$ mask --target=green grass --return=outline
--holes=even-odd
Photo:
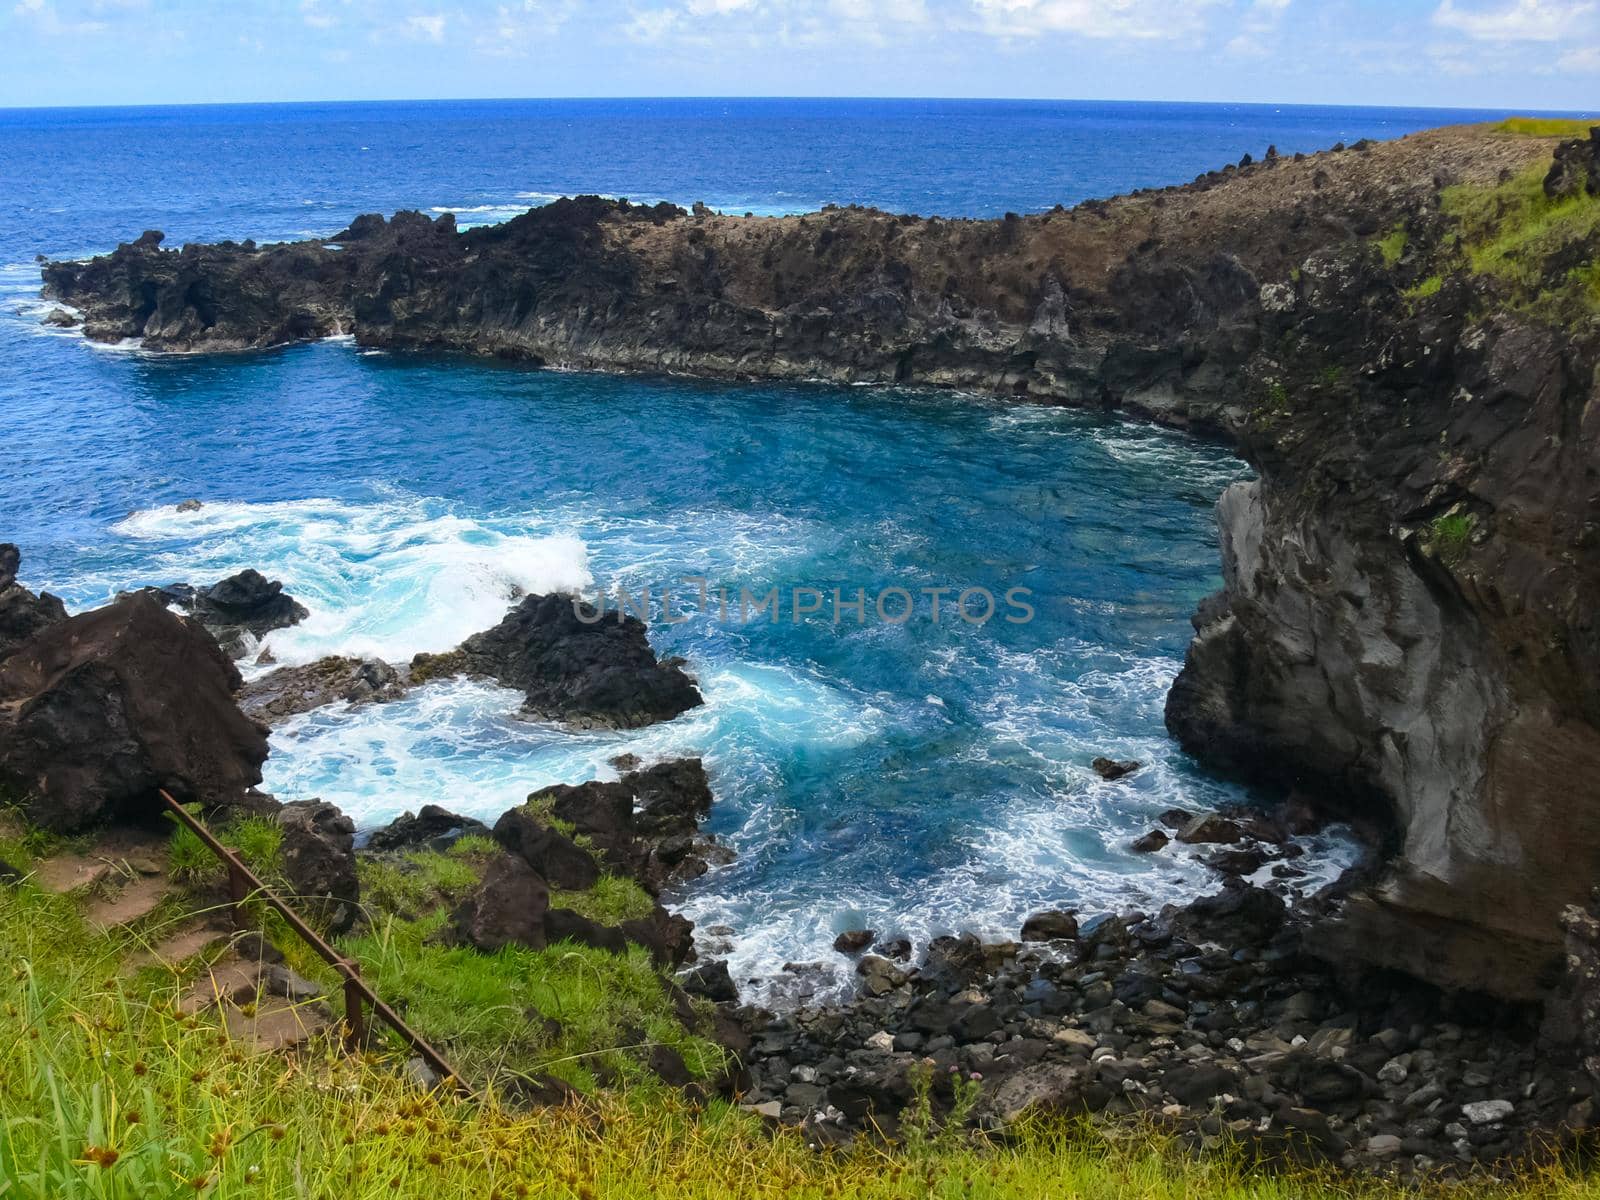
[[[1443,276],[1439,274],[1434,274],[1412,287],[1405,290],[1403,294],[1409,299],[1414,300],[1425,299],[1437,295],[1443,288]]]
[[[565,943],[538,951],[511,945],[493,954],[442,944],[437,937],[448,917],[441,912],[413,922],[389,917],[362,935],[341,941],[341,950],[359,960],[365,975],[388,1001],[400,1007],[409,1023],[437,1044],[468,1077],[476,1079],[509,1072],[548,1071],[587,1091],[595,1088],[598,1074],[644,1082],[651,1078],[642,1063],[652,1045],[665,1044],[681,1054],[693,1073],[703,1076],[719,1070],[723,1059],[717,1046],[686,1031],[673,1012],[671,1001],[646,950],[636,947],[623,955]]]
[[[583,916],[604,925],[616,925],[628,920],[646,917],[654,910],[654,900],[634,880],[621,876],[606,874],[591,889],[584,891],[552,890],[550,897],[550,906],[569,908]]]
[[[1497,186],[1456,185],[1440,193],[1441,210],[1454,221],[1458,243],[1471,272],[1500,280],[1512,305],[1557,320],[1600,314],[1600,270],[1596,256],[1600,240],[1600,199],[1583,194],[1552,200],[1542,190],[1546,168],[1538,165]],[[1558,277],[1552,277],[1551,261],[1575,254],[1583,260]]]
[[[538,1197],[553,1200],[1045,1200],[1375,1200],[1443,1196],[1489,1200],[1572,1200],[1595,1195],[1595,1181],[1557,1168],[1505,1186],[1481,1180],[1454,1189],[1414,1189],[1314,1173],[1251,1171],[1236,1154],[1184,1155],[1148,1128],[1039,1122],[997,1141],[944,1128],[893,1150],[866,1138],[846,1152],[816,1152],[795,1131],[776,1131],[719,1100],[704,1105],[647,1081],[561,1108],[517,1112],[490,1095],[472,1101],[417,1092],[383,1055],[346,1058],[330,1040],[293,1056],[247,1054],[206,1019],[180,1019],[171,1005],[182,983],[172,976],[118,977],[119,942],[87,930],[73,901],[26,886],[0,888],[0,1195],[9,1200],[386,1200],[393,1197],[468,1200]],[[374,949],[380,987],[398,987],[429,971],[453,987],[459,1010],[445,1013],[439,1000],[411,1006],[408,1016],[463,1030],[459,1040],[489,1046],[514,1025],[523,1002],[557,1010],[564,1031],[522,1029],[547,1054],[576,1056],[577,1030],[589,1019],[593,1038],[637,1024],[647,1036],[664,1020],[655,982],[642,962],[561,949],[490,956],[425,947],[426,931],[412,928]]]
[[[281,877],[282,827],[269,816],[245,815],[219,827],[215,832],[223,844],[237,851],[244,861],[268,884]],[[191,887],[207,886],[222,881],[226,875],[224,866],[193,831],[169,817],[175,826],[168,847],[168,873],[176,881]]]
[[[1494,127],[1497,131],[1522,136],[1542,138],[1587,138],[1591,128],[1600,122],[1592,119],[1535,118],[1525,117],[1513,117],[1502,121]]]
[[[1408,245],[1409,235],[1403,226],[1396,226],[1393,230],[1378,240],[1377,245],[1385,266],[1392,268],[1400,262]]]
[[[457,903],[481,878],[479,861],[486,853],[500,853],[500,848],[491,841],[486,849],[475,846],[462,847],[459,842],[447,851],[413,850],[395,856],[373,857],[364,856],[357,860],[363,907],[370,914],[387,914],[410,918],[421,916],[433,909]],[[479,837],[475,842],[488,841]]]
[[[1434,518],[1430,525],[1430,544],[1436,556],[1448,566],[1457,566],[1464,560],[1470,548],[1470,540],[1475,527],[1474,517],[1465,513],[1448,513]]]

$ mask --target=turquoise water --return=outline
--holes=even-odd
[[[612,756],[704,755],[719,799],[709,825],[739,853],[680,898],[701,927],[730,925],[741,974],[824,957],[836,931],[863,924],[916,939],[959,929],[1003,936],[1037,907],[1123,908],[1194,895],[1216,881],[1184,853],[1135,856],[1125,846],[1169,806],[1197,809],[1244,796],[1190,764],[1165,737],[1160,714],[1199,599],[1218,585],[1212,502],[1244,468],[1222,448],[1104,416],[919,391],[596,377],[442,357],[373,353],[339,340],[259,354],[190,359],[92,347],[73,333],[40,328],[36,252],[81,254],[155,225],[179,238],[331,232],[361,209],[504,204],[542,188],[715,199],[766,210],[858,199],[946,213],[1023,209],[1184,175],[1276,140],[1284,151],[1403,128],[1419,114],[1146,106],[836,106],[789,103],[721,118],[716,107],[369,106],[155,113],[0,114],[0,160],[11,170],[0,216],[0,534],[24,546],[24,580],[86,608],[127,587],[178,580],[205,582],[250,565],[283,580],[313,616],[267,641],[279,662],[353,651],[403,660],[495,623],[517,589],[663,587],[691,575],[759,595],[770,589],[1028,589],[1032,621],[933,619],[925,596],[907,622],[807,619],[737,623],[689,605],[686,621],[652,625],[658,651],[685,656],[708,705],[668,724],[630,733],[576,733],[519,718],[515,693],[464,681],[429,685],[397,705],[309,714],[275,731],[265,786],[283,798],[323,796],[370,826],[431,801],[489,819],[539,785],[613,776]],[[1145,761],[1136,776],[1105,784],[1087,766],[1099,753]],[[1331,840],[1309,856],[1328,874],[1348,855]],[[1171,152],[1129,165],[1127,139]],[[440,142],[475,116],[478,142]]]

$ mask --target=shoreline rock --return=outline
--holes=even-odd
[[[568,594],[525,596],[496,627],[468,638],[456,650],[438,655],[418,655],[412,662],[411,675],[414,682],[452,673],[489,678],[524,692],[527,711],[580,728],[636,728],[672,718],[704,703],[693,682],[675,661],[659,662],[647,639],[645,623],[630,615],[601,612]]]

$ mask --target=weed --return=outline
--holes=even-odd
[[[1383,261],[1386,267],[1392,268],[1398,264],[1403,256],[1408,244],[1409,236],[1404,227],[1398,225],[1378,241],[1377,245]]]
[[[1434,518],[1430,526],[1430,545],[1440,561],[1451,567],[1457,566],[1465,559],[1470,547],[1470,541],[1475,525],[1474,518],[1468,513],[1452,512]]]

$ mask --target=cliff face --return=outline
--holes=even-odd
[[[741,219],[585,199],[554,204],[497,227],[458,233],[451,219],[362,217],[330,246],[159,248],[153,236],[89,263],[46,266],[48,292],[85,310],[87,335],[182,350],[235,349],[347,331],[365,345],[446,347],[578,367],[948,385],[1123,410],[1232,437],[1261,475],[1220,502],[1226,588],[1196,616],[1197,637],[1168,705],[1168,725],[1190,751],[1217,766],[1390,817],[1397,850],[1388,875],[1317,937],[1330,954],[1400,967],[1436,981],[1527,997],[1557,948],[1559,907],[1582,898],[1600,873],[1600,553],[1600,406],[1597,402],[1600,200],[1587,189],[1600,137],[1563,145],[1496,129],[1446,130],[1292,162],[1275,158],[1172,189],[999,222],[927,220],[853,209],[780,219]]]

